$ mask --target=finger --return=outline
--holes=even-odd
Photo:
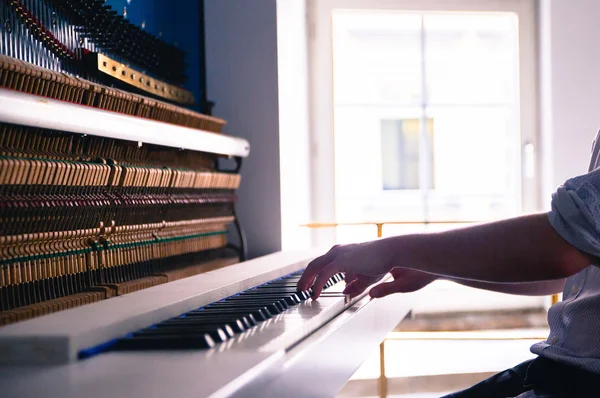
[[[320,295],[322,291],[324,286],[331,277],[340,271],[340,270],[333,262],[324,268],[317,276],[315,282],[312,287],[313,290],[311,299],[317,299]]]
[[[300,292],[306,290],[310,287],[316,276],[320,271],[330,263],[334,256],[332,252],[333,248],[325,254],[311,261],[307,266],[297,284],[297,288]]]
[[[382,283],[374,287],[370,290],[369,295],[373,298],[380,298],[398,292],[398,281]]]
[[[334,245],[328,252],[312,260],[307,266],[297,285],[299,289],[297,290],[305,290],[310,287],[313,283],[317,274],[321,268],[325,267],[335,256],[333,255],[332,251],[341,245]]]
[[[347,285],[343,292],[344,294],[348,294],[352,297],[362,293],[370,286],[382,279],[383,276],[377,276],[357,275],[357,277],[354,281]]]
[[[406,291],[404,284],[402,281],[396,280],[392,282],[381,283],[373,288],[369,292],[369,296],[375,298],[379,298],[387,296],[394,293],[402,293]]]
[[[370,296],[374,298],[379,298],[395,293],[407,293],[416,291],[428,285],[432,281],[425,279],[414,279],[410,280],[402,279],[395,279],[394,281],[380,284],[374,287],[370,291]]]
[[[362,278],[357,278],[349,284],[347,285],[343,291],[343,294],[346,294],[352,296],[350,297],[354,297],[360,294],[366,290],[366,288],[372,284],[368,281]]]
[[[345,281],[348,285],[349,284],[355,280],[357,279],[357,275],[354,272],[348,271],[345,274]]]

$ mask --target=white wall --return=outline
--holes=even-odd
[[[600,13],[600,0],[540,0],[539,18],[540,30],[540,70],[541,78],[540,91],[542,145],[543,204],[548,207],[552,192],[567,179],[573,176],[586,173],[592,141],[600,126],[600,72],[598,68],[600,64],[600,25],[597,20]]]
[[[226,120],[225,133],[245,138],[250,142],[251,151],[242,168],[242,182],[238,193],[239,199],[238,210],[239,218],[247,233],[250,258],[281,250],[281,235],[279,137],[277,55],[277,27],[276,0],[205,0],[207,77],[207,88],[208,98],[216,102],[213,114]]]
[[[311,195],[309,149],[310,141],[308,75],[308,42],[306,18],[306,0],[277,0],[279,88],[279,117],[280,139],[282,250],[302,249],[311,246],[309,228],[299,226],[311,221]]]
[[[226,133],[247,138],[251,145],[251,154],[244,164],[240,191],[239,215],[248,235],[251,257],[281,249],[281,224],[293,225],[305,216],[293,213],[293,207],[281,206],[281,196],[299,195],[303,198],[311,193],[302,189],[306,175],[295,173],[300,183],[296,188],[291,180],[281,180],[280,165],[287,169],[292,167],[286,153],[302,154],[309,150],[300,136],[306,129],[303,114],[307,112],[301,91],[297,98],[292,94],[304,86],[304,65],[292,61],[300,55],[291,51],[297,45],[302,46],[297,34],[302,28],[303,0],[279,0],[281,10],[277,9],[277,0],[206,0],[206,23],[208,96],[217,103],[214,114],[227,120]],[[539,0],[540,54],[541,163],[543,203],[547,209],[551,193],[569,177],[586,172],[591,142],[600,125],[600,45],[600,25],[596,22],[600,11],[600,0]],[[286,16],[292,27],[278,33],[293,35],[278,43],[277,16]],[[298,81],[278,80],[278,64],[287,76],[300,72]],[[280,133],[294,137],[296,144],[282,144],[280,154]],[[283,56],[278,60],[278,47]]]

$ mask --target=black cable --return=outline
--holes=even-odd
[[[236,212],[234,207],[233,216],[234,214],[234,224],[236,228],[240,242],[240,246],[236,248],[239,252],[241,261],[246,261],[248,258],[248,248],[246,235],[237,216]]]

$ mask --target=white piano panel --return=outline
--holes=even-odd
[[[256,397],[267,398],[285,397],[290,398],[330,398],[335,396],[389,332],[393,330],[409,313],[413,302],[413,294],[398,294],[375,300],[365,297],[306,339],[286,353],[284,366],[276,368],[277,373],[266,373],[233,395],[232,398]]]
[[[145,143],[225,155],[247,157],[250,151],[250,146],[247,140],[222,134],[170,124],[98,109],[5,89],[0,89],[0,122],[72,132]]]
[[[58,397],[63,398],[98,398],[133,397],[148,398],[158,397],[197,398],[201,397],[220,398],[227,397],[261,375],[268,373],[270,369],[282,364],[283,352],[269,353],[254,351],[219,352],[211,351],[173,351],[175,352],[112,353],[100,355],[76,363],[57,366],[37,366],[0,368],[0,397],[9,398]]]

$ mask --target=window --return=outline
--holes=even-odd
[[[462,220],[493,219],[516,215],[522,209],[520,165],[521,133],[519,126],[519,94],[518,19],[516,13],[436,12],[415,12],[341,9],[332,11],[333,104],[335,163],[335,219],[344,222],[354,222],[372,219],[393,221],[412,220],[434,221],[447,219]],[[433,135],[433,119],[436,131]]]
[[[394,120],[384,119],[381,123],[381,148],[382,170],[382,190],[397,190],[418,189],[422,186],[419,181],[420,173],[419,161],[421,156],[421,121],[417,119]],[[428,129],[428,145],[431,165],[433,162],[433,129],[433,122],[430,118],[427,123]],[[433,181],[433,166],[430,170],[429,181]]]
[[[319,0],[310,2],[311,35],[309,43],[311,135],[311,221],[349,223],[384,221],[434,222],[439,221],[479,221],[509,217],[539,209],[536,177],[522,160],[522,153],[536,153],[534,3],[529,0],[502,2],[483,0],[440,1],[376,0],[368,2],[357,0]],[[335,231],[315,231],[312,243],[325,246],[341,241],[370,239],[373,235],[347,234],[340,227]]]

